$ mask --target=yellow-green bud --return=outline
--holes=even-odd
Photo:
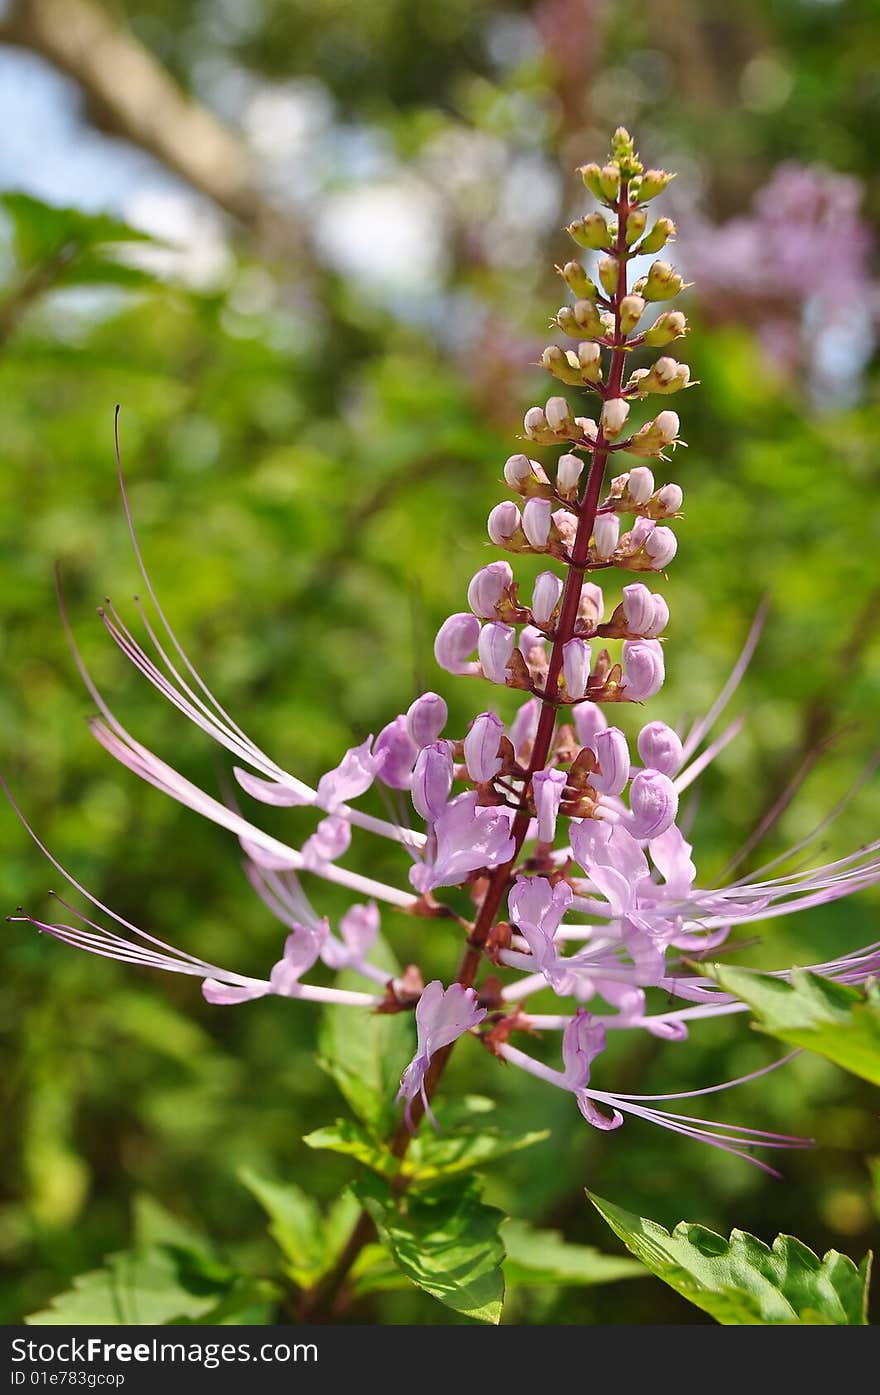
[[[601,199],[604,197],[600,180],[601,171],[597,163],[590,163],[578,168],[588,191],[596,198]]]
[[[585,248],[593,250],[600,250],[610,245],[612,235],[605,218],[600,212],[594,211],[577,220],[567,227],[568,233],[577,244]]]
[[[612,158],[619,167],[621,175],[625,180],[641,174],[643,167],[634,147],[634,140],[628,131],[624,127],[620,127],[615,131],[612,141]]]
[[[574,360],[574,366],[571,362],[570,358],[559,345],[550,345],[543,352],[541,362],[545,369],[563,382],[571,384],[581,384],[581,373],[576,355],[570,355]]]
[[[581,331],[575,319],[574,312],[569,306],[564,306],[560,308],[555,317],[554,323],[565,333],[574,338],[581,338]]]
[[[575,303],[573,312],[575,321],[580,330],[586,334],[593,337],[601,336],[605,331],[600,315],[595,305],[590,300],[581,300]]]
[[[646,332],[644,338],[646,345],[653,347],[662,347],[687,333],[688,326],[685,315],[680,311],[667,311],[658,316],[654,323]]]
[[[605,256],[598,263],[598,274],[601,285],[609,296],[613,296],[617,291],[619,272],[619,264],[616,258],[611,256]]]
[[[671,357],[663,356],[657,360],[639,382],[639,391],[643,394],[649,392],[667,394],[676,392],[688,386],[690,378],[690,370],[688,365],[679,363]]]
[[[620,190],[621,174],[619,166],[615,164],[608,164],[601,169],[599,179],[602,194],[609,202],[613,202],[618,198]]]
[[[676,176],[663,170],[652,169],[644,172],[642,176],[639,191],[639,199],[641,203],[647,202],[663,192],[669,183]]]
[[[583,377],[588,381],[597,383],[602,381],[602,363],[600,346],[594,342],[584,341],[577,346],[577,359]]]
[[[598,288],[578,262],[572,261],[565,264],[560,273],[564,281],[577,298],[584,299],[596,300],[598,296]]]
[[[619,310],[621,332],[628,335],[637,326],[646,307],[646,303],[643,297],[637,294],[629,294],[622,299]]]
[[[644,209],[638,208],[630,212],[626,221],[625,239],[627,246],[632,246],[644,233],[647,222],[647,214]]]
[[[642,293],[646,300],[659,301],[671,299],[680,292],[684,284],[682,277],[671,265],[662,261],[656,261],[652,266],[646,278]]]
[[[661,217],[656,221],[639,246],[639,253],[652,254],[661,250],[670,239],[674,238],[676,231],[675,223],[669,217]]]

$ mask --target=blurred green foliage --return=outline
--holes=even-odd
[[[113,767],[85,728],[90,707],[66,648],[51,584],[56,560],[76,636],[102,690],[134,734],[208,789],[218,785],[218,753],[128,670],[94,613],[108,590],[125,614],[137,583],[111,458],[114,403],[121,403],[122,448],[135,514],[153,580],[189,653],[227,709],[281,763],[310,781],[431,685],[449,698],[452,729],[462,729],[480,698],[474,685],[436,673],[430,640],[485,555],[483,525],[524,406],[547,395],[543,374],[504,360],[504,337],[457,353],[331,273],[256,262],[244,242],[227,286],[201,295],[150,276],[127,287],[119,255],[84,249],[92,298],[78,302],[51,277],[24,296],[32,269],[52,260],[57,214],[6,203],[48,240],[36,253],[19,241],[9,280],[0,367],[4,447],[0,479],[0,765],[42,838],[94,894],[150,931],[239,971],[260,973],[276,958],[281,933],[245,883],[235,841]],[[725,9],[700,3],[589,5],[597,35],[578,82],[534,43],[500,73],[486,55],[488,21],[529,18],[534,36],[578,6],[252,4],[249,30],[230,32],[232,6],[126,2],[136,33],[198,90],[197,56],[222,54],[273,80],[310,74],[338,95],[350,120],[379,124],[405,159],[440,129],[467,129],[540,150],[565,168],[604,151],[609,126],[635,118],[641,150],[658,164],[685,157],[701,168],[717,216],[741,209],[777,159],[819,159],[856,174],[871,170],[880,88],[867,56],[880,36],[874,5],[790,0]],[[129,1243],[132,1200],[153,1195],[243,1265],[265,1266],[272,1246],[240,1170],[291,1181],[328,1204],[351,1174],[348,1160],[300,1141],[340,1113],[341,1097],[317,1063],[318,1009],[273,999],[226,1010],[207,1007],[193,982],[82,957],[17,925],[5,927],[0,991],[2,1162],[0,1321],[13,1321]],[[771,856],[804,834],[852,787],[875,748],[880,676],[876,626],[880,516],[877,507],[878,376],[872,365],[855,406],[825,411],[765,359],[746,329],[699,329],[686,351],[700,385],[681,405],[687,449],[673,461],[687,507],[669,583],[668,683],[653,712],[672,721],[703,711],[723,682],[763,595],[772,601],[771,619],[734,709],[749,714],[745,731],[702,780],[694,834],[701,879],[716,877],[820,736],[829,745],[761,852]],[[510,1134],[549,1129],[552,1139],[494,1164],[487,1200],[516,1217],[608,1249],[606,1233],[583,1202],[584,1185],[671,1226],[686,1215],[721,1231],[796,1232],[815,1250],[864,1251],[876,1221],[865,1154],[880,1151],[872,1088],[809,1056],[721,1101],[728,1117],[818,1137],[819,1152],[785,1159],[785,1183],[635,1121],[608,1138],[588,1129],[566,1096],[504,1070],[468,1040],[454,1056],[443,1091],[491,1095]],[[705,1025],[682,1047],[616,1034],[602,1069],[621,1090],[684,1090],[742,1074],[768,1060],[768,1045],[736,1020]],[[692,1309],[656,1284],[514,1291],[505,1321],[692,1322]],[[876,895],[767,925],[741,960],[760,968],[810,962],[878,939]],[[482,264],[460,247],[447,281],[538,340],[555,305],[545,270],[562,244],[548,222],[542,263],[525,269]],[[54,876],[10,813],[0,819],[0,900],[38,911]],[[451,930],[387,913],[382,932],[400,957],[448,979],[459,950]],[[880,823],[880,784],[864,785],[822,839],[829,858],[873,837]],[[455,1315],[413,1290],[365,1296],[357,1314],[368,1322],[455,1321]],[[395,851],[356,838],[350,864],[391,880],[406,874]],[[310,825],[302,811],[264,811],[266,825],[294,838]],[[510,126],[517,98],[549,119]],[[346,901],[324,887],[319,904],[333,918]],[[254,272],[271,291],[253,307]],[[124,235],[108,224],[94,246]]]

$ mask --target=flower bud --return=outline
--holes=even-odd
[[[576,537],[578,519],[576,515],[565,509],[556,509],[551,516],[553,524],[560,541],[566,546],[572,546]]]
[[[607,399],[603,405],[601,416],[601,425],[607,439],[612,440],[619,436],[628,418],[630,406],[626,400],[620,397]]]
[[[663,261],[656,261],[649,270],[642,293],[645,299],[651,301],[661,301],[671,299],[682,290],[684,283],[680,274],[670,265]]]
[[[606,256],[600,259],[598,266],[598,275],[601,284],[608,296],[614,296],[618,288],[619,266],[618,260],[612,256]]]
[[[653,721],[644,726],[639,734],[637,743],[639,755],[644,765],[669,777],[673,776],[681,766],[683,757],[682,743],[676,732],[661,721]]]
[[[653,347],[662,347],[687,333],[688,326],[685,315],[680,311],[670,311],[660,314],[652,325],[645,333],[644,340],[646,345]]]
[[[487,529],[490,540],[498,546],[504,546],[514,537],[521,525],[521,515],[518,506],[511,501],[502,501],[491,510],[487,522]]]
[[[574,638],[563,644],[563,675],[567,697],[571,700],[577,700],[585,695],[590,674],[591,648],[584,640]]]
[[[483,627],[479,635],[478,650],[479,659],[484,675],[489,681],[505,685],[507,665],[513,652],[515,640],[515,632],[512,626],[495,622],[491,622]]]
[[[524,418],[524,432],[529,439],[541,443],[552,442],[555,438],[555,433],[547,421],[544,410],[536,405],[527,411]]]
[[[595,211],[578,220],[567,227],[567,232],[578,245],[593,250],[599,250],[608,246],[612,240],[612,234],[605,218],[600,212]]]
[[[599,311],[594,303],[587,299],[577,300],[573,308],[572,315],[576,326],[575,337],[579,337],[581,332],[592,337],[602,337],[606,331]],[[561,319],[557,321],[563,328]]]
[[[634,467],[629,473],[627,483],[627,491],[631,500],[636,504],[641,505],[647,503],[654,492],[655,484],[653,473],[648,467]]]
[[[439,741],[422,748],[416,760],[412,778],[411,796],[414,807],[423,818],[432,822],[439,818],[446,808],[453,781],[453,762],[449,742]]]
[[[666,526],[657,526],[651,533],[644,543],[645,550],[658,570],[664,568],[675,556],[677,549],[677,540],[673,531]]]
[[[596,756],[599,767],[590,778],[590,783],[601,793],[612,796],[621,794],[628,782],[630,771],[630,755],[626,738],[621,730],[615,727],[609,727],[595,736],[590,746]]]
[[[545,635],[534,625],[526,625],[521,629],[518,645],[519,650],[527,663],[538,666],[545,666],[547,650]]]
[[[532,596],[531,609],[534,622],[540,628],[548,628],[552,621],[563,591],[563,583],[555,573],[548,571],[540,572],[536,579]]]
[[[549,345],[542,353],[541,364],[545,369],[561,381],[573,385],[581,384],[581,375],[577,357],[566,352],[558,345]]]
[[[602,381],[602,362],[600,346],[590,341],[584,341],[578,344],[577,357],[583,378],[590,382],[597,383]]]
[[[632,453],[638,455],[661,455],[665,447],[673,443],[678,435],[680,424],[678,416],[675,412],[669,410],[659,413],[657,418],[645,424],[632,438],[627,448]]]
[[[647,222],[647,211],[641,208],[631,210],[626,220],[625,235],[626,244],[631,247],[644,233]]]
[[[558,812],[567,778],[563,771],[552,769],[545,769],[535,773],[532,779],[532,791],[538,828],[538,841],[551,845],[555,838]]]
[[[632,836],[640,840],[652,840],[668,830],[674,822],[678,811],[678,795],[670,779],[657,770],[651,769],[638,772],[632,781],[629,793],[630,813],[628,829]]]
[[[639,203],[643,204],[651,200],[664,191],[668,184],[676,176],[663,170],[653,169],[643,172],[639,188]]]
[[[593,582],[586,582],[582,586],[578,610],[578,619],[593,627],[600,622],[604,608],[604,598],[601,588]]]
[[[573,716],[578,739],[582,746],[592,749],[596,736],[607,728],[607,720],[600,706],[590,701],[586,701],[577,705],[574,709]]]
[[[527,501],[522,513],[522,528],[528,543],[532,548],[543,550],[546,546],[549,539],[551,523],[551,501],[537,498],[532,498]]]
[[[566,499],[576,498],[580,479],[585,463],[582,458],[573,454],[564,454],[558,458],[556,476],[556,492]]]
[[[661,250],[669,240],[675,238],[676,228],[674,223],[669,217],[661,217],[653,225],[642,241],[638,249],[640,254],[653,254]]]
[[[595,300],[598,294],[598,289],[579,262],[569,261],[561,270],[562,277],[566,284],[575,296],[580,299]]]
[[[580,328],[575,318],[573,310],[568,306],[563,306],[558,310],[553,322],[566,334],[576,339],[580,337]]]
[[[611,557],[617,546],[620,533],[620,523],[618,517],[612,513],[598,514],[595,519],[593,530],[593,549],[598,558],[605,560]]]
[[[508,562],[499,560],[485,566],[476,573],[469,584],[467,595],[468,603],[475,615],[483,619],[493,620],[498,618],[497,608],[500,602],[508,597],[510,588],[513,582],[513,572]]]
[[[656,695],[662,686],[665,676],[665,670],[662,645],[656,640],[625,641],[622,647],[622,655],[624,670],[623,691],[626,698],[632,701],[644,701]]]
[[[622,588],[622,606],[628,632],[635,636],[645,636],[654,622],[655,613],[654,598],[648,587],[641,583],[634,583]]]
[[[463,743],[465,760],[469,777],[474,783],[481,784],[491,781],[501,768],[502,762],[498,755],[500,741],[505,729],[499,718],[493,713],[485,712],[475,718]]]
[[[523,495],[528,495],[541,489],[549,484],[546,473],[541,465],[522,454],[518,454],[510,456],[505,463],[503,474],[505,481],[510,488]]]
[[[480,633],[480,623],[475,615],[468,613],[458,613],[451,616],[443,623],[435,639],[434,652],[438,666],[453,674],[468,674],[476,672],[476,664],[468,660],[477,647]]]
[[[656,501],[663,516],[671,517],[678,513],[683,503],[683,492],[680,486],[674,483],[669,483],[661,488],[656,494]]]
[[[621,300],[619,308],[620,329],[622,333],[629,334],[636,328],[646,308],[645,300],[642,295],[630,293]]]
[[[615,164],[608,164],[601,169],[599,175],[599,182],[602,193],[608,201],[612,202],[618,198],[620,190],[620,168]]]
[[[654,615],[650,627],[644,631],[644,637],[649,638],[657,638],[665,629],[669,620],[669,611],[668,604],[662,596],[656,593],[653,595]]]
[[[557,433],[566,432],[575,432],[575,423],[573,413],[570,405],[566,398],[559,396],[555,396],[548,399],[544,411],[547,423],[551,430]]]
[[[677,392],[688,386],[690,379],[690,367],[686,364],[681,364],[671,357],[663,356],[656,361],[649,370],[640,377],[638,387],[640,394],[644,395],[650,392],[668,394]]]
[[[589,163],[579,168],[579,171],[588,190],[593,196],[600,199],[604,197],[601,182],[601,170],[597,163]]]
[[[381,764],[378,768],[378,776],[384,784],[392,788],[401,789],[409,789],[413,765],[419,751],[409,734],[406,716],[400,715],[384,727],[377,737],[373,747],[373,756],[381,759]]]
[[[407,729],[411,739],[419,749],[436,742],[440,736],[447,722],[448,710],[446,702],[439,694],[429,691],[418,697],[410,706],[406,715]],[[506,562],[493,565],[506,566]]]

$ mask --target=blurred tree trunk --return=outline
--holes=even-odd
[[[119,25],[95,0],[12,0],[5,18],[0,23],[0,41],[29,48],[75,80],[83,91],[98,126],[146,150],[257,236],[265,250],[284,250],[285,256],[311,256],[305,232],[288,214],[276,208],[259,190],[250,153],[242,139],[215,115],[185,93],[149,51],[132,33]]]

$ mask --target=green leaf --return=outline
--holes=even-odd
[[[505,1156],[545,1141],[551,1135],[549,1130],[532,1131],[518,1136],[489,1132],[448,1134],[443,1131],[429,1134],[427,1129],[413,1140],[401,1168],[402,1174],[419,1184],[442,1177],[477,1169]]]
[[[769,1248],[762,1240],[735,1229],[728,1240],[698,1224],[681,1222],[671,1234],[661,1225],[626,1211],[588,1192],[589,1199],[624,1244],[650,1271],[723,1325],[825,1324],[864,1325],[867,1321],[867,1302],[871,1255],[867,1255],[858,1268],[849,1258],[831,1250],[821,1259],[797,1238],[780,1234]]]
[[[395,1101],[401,1074],[412,1054],[414,1044],[411,1014],[378,1014],[369,1010],[330,1006],[324,1010],[319,1036],[319,1062],[334,1080],[352,1110],[379,1139],[390,1133],[397,1116]],[[356,975],[341,974],[338,981],[340,986],[363,987]],[[397,971],[392,962],[388,976]]]
[[[232,1285],[228,1278],[223,1284],[207,1279],[183,1260],[179,1252],[165,1246],[156,1245],[114,1255],[108,1258],[103,1268],[78,1276],[69,1290],[53,1299],[49,1307],[28,1317],[25,1321],[32,1325],[133,1325],[168,1324],[199,1320],[206,1321],[228,1295]]]
[[[354,1158],[380,1175],[389,1178],[396,1176],[400,1169],[400,1163],[389,1150],[377,1141],[361,1126],[353,1120],[338,1119],[333,1125],[315,1130],[303,1138],[303,1142],[312,1149],[333,1151]]]
[[[756,1015],[755,1028],[786,1043],[815,1052],[851,1072],[876,1084],[880,1084],[880,983],[869,984],[866,994],[803,970],[792,970],[792,982],[743,969],[715,964],[710,971],[720,986],[748,1004]]]
[[[498,1231],[504,1213],[483,1203],[474,1186],[448,1186],[430,1191],[409,1193],[397,1201],[378,1181],[354,1188],[375,1221],[380,1237],[405,1276],[445,1305],[473,1319],[491,1324],[500,1322],[504,1291],[503,1262],[504,1248]]]
[[[644,1276],[644,1266],[632,1260],[604,1254],[593,1247],[570,1244],[556,1231],[534,1229],[522,1220],[510,1219],[503,1227],[503,1237],[507,1258],[504,1264],[505,1279],[509,1286],[541,1285],[578,1286],[598,1285],[624,1279]]]
[[[285,1256],[287,1274],[302,1287],[309,1287],[327,1267],[327,1249],[325,1231],[320,1211],[316,1203],[293,1183],[278,1183],[260,1176],[253,1169],[245,1168],[239,1174],[241,1180],[270,1218],[269,1232]]]
[[[63,249],[73,246],[83,249],[123,242],[156,242],[152,236],[106,214],[87,214],[78,209],[60,207],[46,203],[22,192],[7,192],[0,196],[0,204],[12,223],[15,249],[18,260],[25,266],[35,265],[55,256]]]

